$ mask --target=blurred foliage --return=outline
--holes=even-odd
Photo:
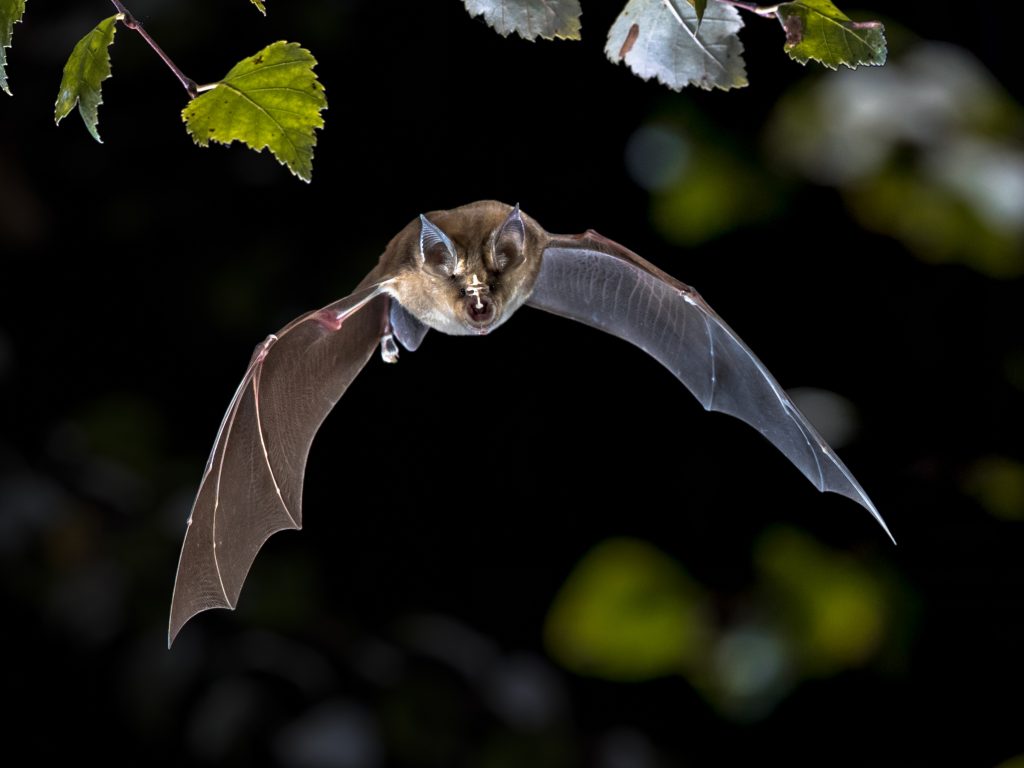
[[[735,145],[727,134],[711,125],[692,109],[678,106],[664,114],[659,114],[643,125],[632,135],[626,149],[626,165],[634,181],[651,193],[651,218],[661,235],[670,242],[682,246],[691,247],[744,226],[759,223],[777,214],[785,207],[787,197],[785,185],[758,164],[757,159]]]
[[[983,507],[995,517],[1006,520],[1024,520],[1024,463],[1002,456],[988,456],[977,460],[968,469],[962,483],[964,490],[970,495],[975,497]]]
[[[893,616],[901,600],[899,589],[869,561],[833,551],[793,528],[768,529],[755,545],[756,580],[743,600],[744,610],[729,618],[716,614],[714,592],[688,576],[679,563],[649,543],[634,539],[610,539],[596,546],[577,565],[552,603],[545,627],[546,647],[554,659],[574,673],[612,680],[642,680],[681,673],[720,711],[739,720],[764,718],[800,682],[867,665],[877,658],[892,629]]]
[[[545,640],[549,653],[564,666],[579,674],[587,674],[614,680],[643,680],[674,673],[694,673],[706,656],[710,629],[710,615],[703,590],[685,573],[680,564],[650,544],[636,539],[610,539],[598,545],[577,565],[554,600],[545,625]]]
[[[894,597],[875,568],[851,555],[831,551],[806,534],[794,529],[776,528],[766,532],[756,544],[754,556],[763,581],[764,598],[775,608],[770,612],[781,619],[786,626],[789,651],[799,670],[807,676],[831,676],[844,669],[866,664],[877,654],[891,620]]]
[[[665,240],[691,247],[729,232],[780,216],[786,209],[794,182],[782,171],[798,173],[812,183],[837,187],[848,207],[866,228],[897,238],[918,256],[933,262],[959,261],[989,275],[1007,279],[1024,271],[1024,112],[969,53],[952,45],[918,43],[884,69],[812,78],[783,96],[765,132],[764,154],[756,158],[734,145],[727,128],[709,124],[707,118],[681,103],[658,112],[636,131],[627,147],[626,162],[633,180],[651,193],[651,219]]]
[[[1010,277],[1024,273],[1024,110],[1012,100],[969,52],[953,45],[917,42],[883,69],[810,80],[781,98],[767,134],[768,148],[781,164],[815,183],[838,187],[852,212],[866,228],[897,238],[916,254],[932,262],[961,262],[991,276]]]

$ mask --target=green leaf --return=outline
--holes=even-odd
[[[464,0],[467,11],[474,17],[482,15],[487,23],[505,38],[514,31],[525,39],[532,41],[539,38],[580,40],[581,21],[581,9],[579,0]]]
[[[795,60],[803,64],[812,59],[832,69],[836,69],[842,64],[852,69],[860,65],[882,65],[886,62],[887,48],[883,25],[879,21],[854,22],[846,16],[829,0],[799,0],[780,4],[775,11],[786,33],[785,51]]]
[[[646,680],[705,667],[712,629],[704,591],[672,558],[645,541],[629,538],[614,538],[600,543],[579,562],[553,601],[545,623],[545,645],[552,658],[575,673],[615,680]]]
[[[774,596],[778,616],[788,624],[801,667],[813,676],[829,676],[843,669],[863,665],[878,652],[885,638],[890,615],[890,598],[883,579],[879,572],[856,558],[833,551],[803,532],[788,528],[775,528],[767,531],[755,546],[754,555],[761,580]]]
[[[8,95],[12,95],[6,76],[6,49],[12,46],[13,25],[21,21],[25,10],[25,0],[0,0],[0,86]]]
[[[97,129],[98,119],[98,108],[101,103],[101,82],[111,76],[109,46],[113,43],[119,15],[114,15],[102,21],[76,44],[64,67],[63,74],[55,107],[55,120],[57,124],[70,113],[76,104],[88,130],[97,141],[102,143]]]
[[[697,14],[698,26],[702,20],[707,4],[707,0],[688,0],[691,6],[693,6]]]
[[[742,53],[743,48],[737,34],[744,24],[734,7],[720,3],[712,4],[699,24],[696,9],[687,3],[676,0],[631,0],[611,27],[605,48],[606,56],[615,63],[622,61],[636,74],[644,79],[656,78],[674,91],[690,85],[695,85],[707,90],[717,88],[725,90],[745,86],[747,82]]]
[[[325,125],[320,112],[328,107],[324,89],[313,71],[317,63],[312,54],[295,43],[279,41],[235,65],[221,82],[201,89],[207,91],[191,101],[181,113],[188,131],[196,143],[205,147],[211,140],[228,145],[237,139],[258,152],[267,147],[292,173],[307,182],[311,180],[313,147],[316,143],[315,130]]]
[[[266,11],[264,3],[260,0],[250,0],[256,7],[265,17]]]

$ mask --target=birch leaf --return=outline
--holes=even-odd
[[[13,26],[21,20],[25,10],[25,0],[0,0],[0,86],[8,95],[12,95],[6,76],[6,49],[12,46]]]
[[[55,120],[57,124],[70,113],[76,104],[89,132],[99,142],[103,143],[98,133],[98,108],[101,103],[101,83],[111,76],[109,46],[113,43],[119,16],[115,14],[101,22],[76,44],[64,68],[55,108]]]
[[[313,149],[316,143],[315,131],[325,125],[320,112],[328,107],[323,87],[313,70],[317,63],[312,54],[295,43],[279,41],[235,65],[222,80],[190,102],[181,113],[188,131],[196,143],[205,147],[212,141],[228,145],[237,140],[258,152],[266,148],[295,175],[307,182],[311,179]]]
[[[852,69],[860,65],[882,65],[886,62],[887,48],[883,25],[877,21],[855,22],[848,18],[829,0],[800,0],[781,4],[777,7],[776,14],[786,33],[785,51],[795,60],[803,64],[812,59],[832,69],[837,69],[840,63]]]
[[[703,22],[698,22],[697,10],[684,0],[630,0],[610,29],[605,50],[609,59],[616,63],[623,61],[636,74],[644,79],[655,78],[673,90],[693,85],[709,90],[716,88],[725,90],[746,85],[747,81],[738,32],[744,25],[735,7],[714,2],[704,13]]]
[[[464,0],[467,11],[473,16],[482,16],[486,23],[505,38],[514,31],[526,40],[534,41],[539,38],[580,40],[581,21],[581,10],[579,0]]]

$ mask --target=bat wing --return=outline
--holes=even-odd
[[[618,244],[592,231],[580,236],[554,237],[543,252],[539,275],[527,304],[590,325],[633,343],[662,363],[695,395],[705,409],[729,413],[754,427],[788,457],[820,491],[831,491],[850,498],[865,507],[892,537],[880,514],[857,481],[752,351],[692,288],[676,280]]]
[[[195,614],[211,608],[234,608],[246,576],[257,553],[267,538],[277,531],[300,528],[302,483],[310,444],[325,417],[358,374],[379,343],[389,300],[377,283],[320,310],[301,316],[258,346],[222,422],[190,516],[177,571],[171,607],[168,638],[169,647],[182,626]]]

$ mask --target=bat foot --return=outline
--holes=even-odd
[[[389,363],[397,363],[399,356],[399,349],[392,333],[387,333],[381,339],[381,356],[384,362]]]

